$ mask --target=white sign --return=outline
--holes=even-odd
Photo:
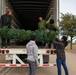
[[[8,55],[10,54],[6,55],[5,59],[8,60],[13,60],[13,55]]]

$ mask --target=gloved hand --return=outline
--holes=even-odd
[[[60,40],[59,41],[59,36],[57,34],[55,37],[55,41],[59,42]]]

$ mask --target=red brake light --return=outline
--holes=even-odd
[[[56,49],[55,51],[54,49],[54,53],[57,53]]]
[[[47,50],[46,53],[49,54],[50,52],[50,50]]]
[[[9,53],[9,50],[6,50],[6,53]]]
[[[0,53],[2,53],[2,50],[0,50]]]

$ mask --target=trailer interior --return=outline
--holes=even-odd
[[[55,21],[57,17],[57,0],[7,0],[8,2],[8,6],[10,3],[10,6],[14,12],[13,13],[13,14],[17,20],[18,22],[17,26],[21,29],[30,30],[34,30],[38,29],[39,16],[40,17],[42,17],[47,20],[51,18],[54,18]],[[44,63],[48,63],[49,61],[49,56],[44,55],[43,57],[43,61]],[[24,55],[19,55],[20,58],[23,59],[28,56]],[[24,42],[25,43],[21,42],[23,43],[20,42],[17,42],[18,46],[20,44],[20,48],[22,43],[22,45],[26,43]]]
[[[39,19],[37,19],[41,16],[45,19],[47,20],[56,13],[54,13],[55,9],[54,11],[55,5],[55,0],[8,0],[8,1],[10,4],[12,8],[15,13],[13,13],[16,17],[19,23],[18,26],[19,28],[27,30],[36,30],[38,27],[38,23]]]

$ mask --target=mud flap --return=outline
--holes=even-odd
[[[43,55],[43,63],[49,63],[49,55]]]

